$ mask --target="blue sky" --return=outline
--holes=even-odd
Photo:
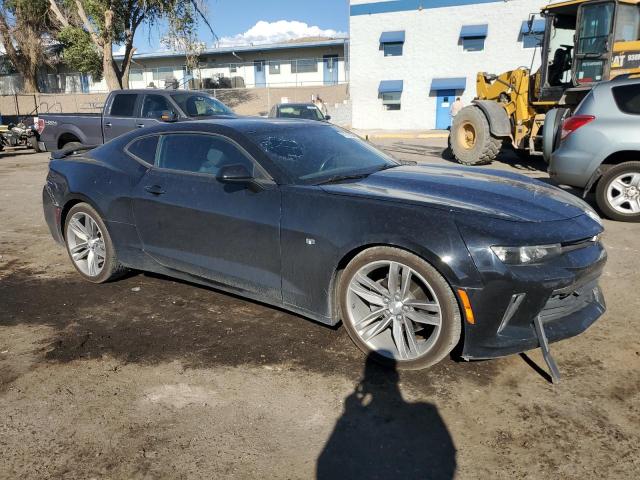
[[[348,31],[348,0],[208,0],[208,16],[217,36],[226,41],[240,43],[254,40],[262,42],[296,36],[301,36],[307,33],[312,34],[318,30],[312,29],[307,30],[302,24],[274,23],[282,20],[306,23],[310,27],[315,26],[326,33]],[[136,35],[135,44],[139,52],[146,52],[161,49],[160,40],[164,25],[157,25],[150,29],[142,25]],[[200,31],[201,40],[210,46],[214,41],[209,31],[201,24]],[[268,23],[262,23],[247,36],[240,36],[261,21]]]

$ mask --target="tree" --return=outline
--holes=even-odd
[[[203,12],[203,0],[49,0],[50,9],[59,24],[65,50],[70,51],[75,45],[75,51],[79,53],[82,49],[81,45],[92,45],[91,54],[101,59],[102,73],[110,90],[128,88],[130,66],[135,49],[133,45],[135,34],[142,22],[152,24],[174,12],[184,8],[186,4],[191,5],[195,13],[203,18],[208,25]],[[70,53],[68,60],[73,69],[89,68],[81,55]],[[118,62],[113,59],[113,44],[124,44],[124,53],[122,61]],[[84,35],[80,34],[79,30],[84,31]]]
[[[49,36],[51,24],[49,20],[47,0],[11,0],[9,1],[0,1],[0,40],[4,48],[6,55],[15,69],[24,78],[24,89],[26,93],[38,92],[38,66],[47,63],[46,54],[47,45],[45,44]]]

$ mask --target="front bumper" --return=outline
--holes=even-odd
[[[585,215],[573,220],[547,223],[548,235],[556,235],[554,228],[582,232],[583,238],[565,243],[564,252],[559,256],[537,265],[504,265],[485,245],[496,244],[490,241],[468,245],[472,257],[483,279],[483,287],[466,289],[475,317],[475,323],[465,322],[463,358],[470,359],[493,358],[523,352],[540,346],[533,321],[539,317],[550,343],[578,335],[594,323],[607,310],[598,282],[608,258],[601,242],[592,238],[601,232],[602,228]],[[541,237],[530,244],[548,244]]]

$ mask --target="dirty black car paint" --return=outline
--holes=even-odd
[[[63,242],[62,226],[66,211],[77,201],[89,202],[104,219],[121,262],[134,269],[150,271],[207,285],[291,310],[330,326],[340,321],[334,296],[338,274],[354,255],[371,245],[390,245],[410,251],[428,261],[443,275],[455,293],[461,288],[468,293],[475,315],[474,324],[465,320],[462,353],[464,358],[490,358],[522,351],[539,346],[531,321],[541,314],[550,342],[580,334],[601,316],[606,307],[597,283],[607,258],[598,236],[603,230],[585,203],[563,191],[519,175],[473,168],[399,164],[358,178],[327,183],[302,181],[286,170],[257,140],[269,135],[285,138],[290,130],[303,128],[308,134],[338,127],[316,122],[238,118],[226,120],[187,122],[161,126],[129,133],[87,153],[52,160],[43,195],[45,217],[55,240]],[[222,183],[212,175],[183,173],[153,166],[128,153],[127,146],[141,136],[187,133],[218,135],[230,140],[263,167],[267,178],[258,185]],[[500,261],[489,247],[556,244],[563,244],[563,255],[534,265],[508,265]],[[513,298],[525,294],[515,313],[503,324]],[[147,186],[161,186],[162,195],[148,191]]]

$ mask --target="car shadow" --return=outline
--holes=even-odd
[[[369,355],[366,359],[363,376],[352,393],[344,399],[344,409],[318,459],[316,469],[317,479],[324,480],[340,478],[359,479],[453,479],[456,471],[456,450],[450,434],[435,405],[424,402],[409,403],[403,399],[399,387],[399,375],[395,365],[382,367]]]

